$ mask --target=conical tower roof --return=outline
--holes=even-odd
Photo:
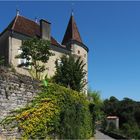
[[[78,28],[74,19],[74,17],[72,13],[71,16],[66,30],[62,43],[64,45],[68,43],[69,41],[74,40],[79,42],[82,43],[82,38],[81,40],[80,34],[78,30]]]

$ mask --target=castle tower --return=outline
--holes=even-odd
[[[70,52],[76,56],[80,56],[81,58],[81,60],[82,58],[85,64],[86,64],[84,68],[87,73],[87,74],[84,80],[85,80],[86,83],[88,80],[88,51],[89,51],[87,47],[83,42],[81,38],[80,34],[78,30],[78,28],[74,19],[74,17],[72,13],[71,16],[69,20],[67,28],[62,41],[62,45],[65,45],[67,48],[68,49],[72,51]],[[86,85],[83,90],[84,90],[85,93],[87,93],[87,86],[89,85]]]

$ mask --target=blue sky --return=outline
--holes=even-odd
[[[89,85],[91,89],[101,91],[101,97],[104,99],[109,97],[114,96],[120,99],[127,97],[131,98],[135,100],[140,100],[140,1],[131,2],[111,1],[92,1],[86,2],[82,1],[70,2],[62,1],[64,2],[0,2],[0,33],[14,17],[16,12],[16,8],[20,8],[20,13],[24,16],[34,20],[35,17],[42,18],[49,20],[52,24],[52,35],[61,43],[71,12],[72,3],[74,3],[74,16],[81,35],[83,41],[89,48]]]

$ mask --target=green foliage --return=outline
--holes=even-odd
[[[83,59],[82,61],[80,57],[76,58],[75,56],[71,55],[69,57],[65,56],[62,56],[61,59],[61,64],[58,64],[58,61],[56,61],[56,72],[54,77],[53,78],[55,82],[66,87],[68,87],[79,92],[81,91],[86,84],[86,82],[84,80],[86,73],[84,69],[85,63],[84,65]]]
[[[0,56],[0,65],[3,65],[4,63],[4,57]]]
[[[138,125],[137,126],[136,122],[130,122],[128,123],[124,123],[121,130],[122,130],[122,132],[128,136],[128,137],[136,139],[140,139],[140,129]]]
[[[88,93],[89,98],[91,99],[94,105],[94,116],[95,122],[100,121],[103,119],[104,115],[103,111],[102,110],[103,102],[100,96],[100,93],[97,91],[93,91],[89,90]]]
[[[114,97],[110,97],[110,99],[106,99],[104,102],[104,106],[103,109],[105,113],[108,117],[108,115],[118,116],[119,118],[120,132],[131,138],[140,138],[140,122],[139,118],[140,114],[140,102],[133,101],[132,99],[126,98],[125,98],[122,100],[121,101]]]
[[[6,127],[10,125],[11,129],[13,127],[18,127],[23,139],[41,139],[50,138],[55,139],[53,138],[64,139],[86,139],[90,137],[92,133],[92,122],[91,114],[89,110],[89,107],[90,103],[87,99],[85,95],[69,89],[60,86],[56,84],[49,84],[47,88],[43,88],[43,91],[33,100],[31,104],[22,109],[16,111],[15,115],[8,117],[2,121],[2,124]]]
[[[41,73],[45,71],[46,69],[45,64],[43,63],[47,63],[49,59],[50,56],[53,55],[50,51],[50,41],[45,40],[36,38],[31,38],[31,39],[23,41],[23,43],[21,47],[21,51],[22,50],[21,54],[17,55],[16,58],[26,59],[26,62],[23,63],[18,66],[20,67],[24,67],[22,66],[29,67],[30,65],[29,71],[31,75],[35,78],[40,79],[41,77]]]
[[[114,115],[112,116],[117,115],[119,115],[117,113],[119,105],[117,104],[119,103],[118,99],[113,96],[111,96],[110,99],[108,99],[104,100],[104,108],[103,108],[105,113],[108,115]]]
[[[91,101],[94,105],[93,114],[93,130],[95,130],[95,128],[94,128],[97,123],[98,126],[98,123],[101,123],[103,119],[104,115],[103,111],[102,110],[103,102],[100,96],[100,93],[98,91],[94,91],[88,90],[88,96]]]

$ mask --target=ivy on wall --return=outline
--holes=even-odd
[[[89,109],[90,102],[88,101],[86,96],[83,94],[64,87],[60,86],[56,84],[49,84],[47,88],[43,88],[42,93],[39,94],[29,105],[24,108],[15,111],[14,115],[6,118],[2,121],[2,125],[6,127],[15,128],[13,127],[18,127],[19,133],[21,133],[22,138],[25,139],[31,139],[35,138],[42,139],[48,138],[69,139],[86,139],[91,137],[92,133],[92,114]]]

